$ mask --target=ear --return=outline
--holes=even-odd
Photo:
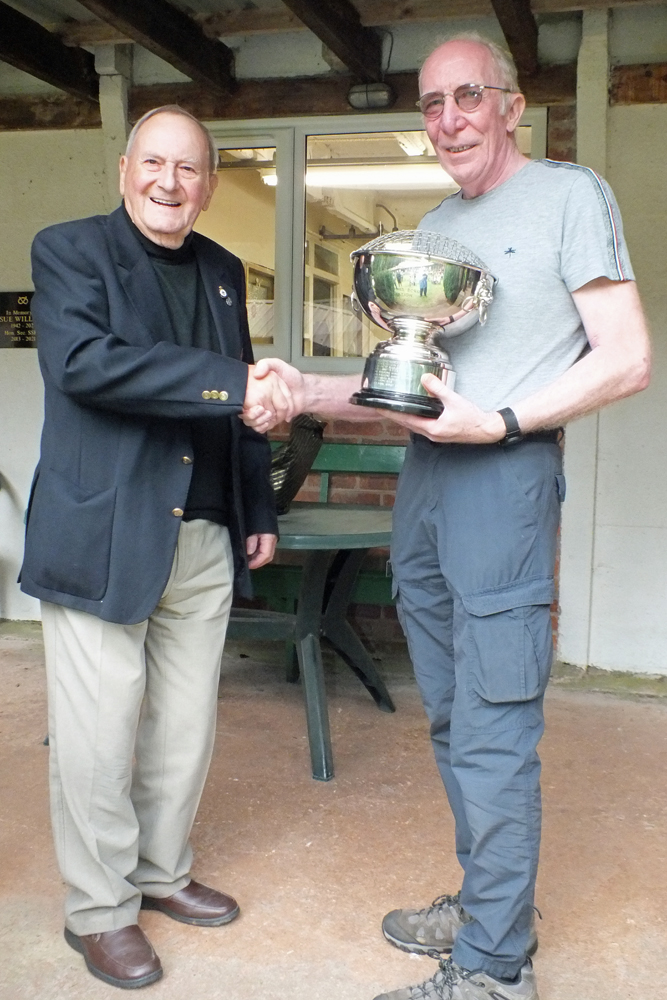
[[[209,185],[208,194],[206,199],[202,207],[201,211],[206,211],[209,206],[214,192],[218,185],[218,178],[217,174],[209,174]]]
[[[526,100],[522,94],[518,93],[510,96],[512,96],[512,100],[508,111],[506,115],[506,128],[509,133],[513,133],[517,126],[526,107]]]
[[[119,188],[121,196],[124,196],[125,190],[125,182],[128,160],[126,156],[122,155],[119,162]]]

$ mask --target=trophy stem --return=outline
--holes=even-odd
[[[389,323],[392,331],[395,331],[396,339],[404,343],[424,344],[433,330],[433,324],[427,321],[414,317],[393,317]]]

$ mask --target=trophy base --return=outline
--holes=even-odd
[[[421,395],[403,394],[392,392],[385,393],[380,390],[362,390],[351,396],[349,401],[353,404],[375,408],[386,409],[396,412],[401,412],[432,419],[439,417],[444,408],[441,400],[435,397],[426,397]]]

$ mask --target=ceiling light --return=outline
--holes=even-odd
[[[458,185],[450,177],[437,163],[418,163],[413,160],[404,164],[385,165],[381,164],[334,166],[311,166],[306,169],[306,186],[311,188],[384,190],[431,189],[457,189]],[[274,168],[260,171],[264,183],[269,186],[277,186],[277,176]]]

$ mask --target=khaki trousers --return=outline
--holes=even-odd
[[[149,619],[134,626],[109,623],[89,614],[42,602],[49,708],[51,814],[58,863],[68,889],[65,924],[77,935],[105,932],[136,923],[142,893],[165,898],[188,884],[192,854],[189,838],[210,762],[214,742],[219,671],[232,598],[233,564],[228,529],[202,519],[181,524],[172,570],[161,601]]]

